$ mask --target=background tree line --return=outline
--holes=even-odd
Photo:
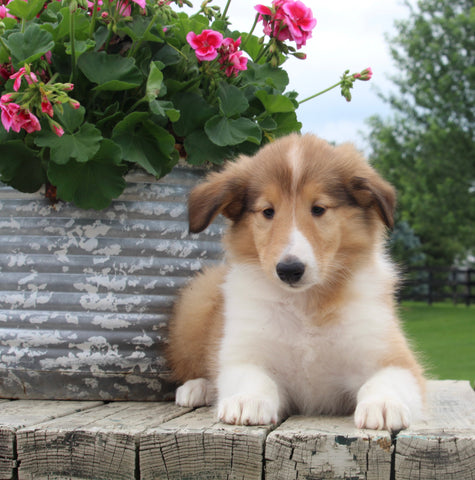
[[[398,221],[391,239],[391,246],[396,259],[404,264],[449,265],[457,261],[464,262],[471,254],[475,255],[475,141],[475,4],[473,0],[420,0],[415,6],[405,2],[410,12],[407,19],[396,22],[397,36],[388,39],[392,56],[399,72],[392,80],[398,92],[382,96],[394,112],[388,120],[376,116],[371,118],[369,140],[372,152],[369,158],[377,169],[396,186],[399,194]]]

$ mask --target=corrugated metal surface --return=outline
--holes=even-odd
[[[81,210],[62,202],[53,205],[40,194],[26,195],[4,186],[0,187],[0,397],[33,398],[129,400],[165,400],[174,387],[166,381],[167,371],[163,355],[168,319],[177,290],[206,263],[218,262],[222,255],[220,241],[223,223],[217,222],[200,235],[188,235],[186,200],[188,192],[203,177],[203,172],[181,167],[158,182],[140,174],[129,177],[126,191],[108,209],[98,212]]]

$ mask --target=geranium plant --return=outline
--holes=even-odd
[[[124,175],[131,168],[140,167],[158,178],[168,173],[182,155],[192,166],[208,162],[219,163],[240,153],[252,153],[263,143],[301,128],[295,112],[299,104],[296,92],[286,90],[289,80],[283,64],[289,54],[304,59],[305,55],[300,50],[311,36],[316,23],[311,10],[298,0],[274,0],[270,6],[256,5],[255,19],[248,33],[233,30],[228,16],[229,0],[223,10],[206,0],[195,13],[188,14],[183,7],[193,7],[188,1],[140,0],[0,0],[0,173],[2,181],[22,191],[35,192],[44,184],[60,198],[84,208],[104,208],[124,190]],[[369,80],[371,69],[355,74],[345,72],[338,84],[348,101],[355,79]]]

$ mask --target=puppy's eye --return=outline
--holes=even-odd
[[[321,206],[316,205],[312,207],[311,212],[314,217],[318,217],[322,216],[325,212],[326,210],[325,208]]]
[[[275,210],[272,208],[266,208],[266,209],[262,211],[263,216],[267,219],[271,219],[273,218],[275,214]]]

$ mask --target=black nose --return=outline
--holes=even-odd
[[[298,261],[293,261],[291,262],[279,262],[276,267],[276,271],[279,278],[284,282],[290,284],[294,284],[298,282],[302,277],[305,271],[305,265]]]

